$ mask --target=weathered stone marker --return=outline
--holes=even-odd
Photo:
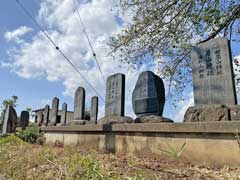
[[[47,126],[47,125],[49,122],[49,109],[50,109],[49,105],[46,105],[44,109],[44,114],[43,112],[44,117],[43,121],[43,125]]]
[[[37,115],[37,122],[40,127],[43,123],[43,112],[42,111],[38,111],[36,115]]]
[[[27,111],[22,111],[20,117],[20,128],[21,126],[23,130],[24,129],[28,126],[29,122],[29,112]]]
[[[16,132],[15,131],[15,130],[17,126],[17,114],[15,110],[12,106],[8,106],[6,111],[4,115],[3,125],[2,130],[2,135],[4,136],[8,133]]]
[[[66,125],[67,113],[67,104],[65,103],[62,104],[62,108],[61,121],[61,125]]]
[[[54,97],[52,103],[52,107],[51,111],[50,115],[51,113],[50,118],[50,125],[54,125],[54,127],[57,123],[58,110],[59,104],[59,99],[56,97]]]
[[[217,38],[210,41],[200,44],[193,48],[191,52],[193,81],[194,99],[195,105],[214,104],[236,104],[237,102],[235,86],[233,73],[231,53],[229,43],[227,39],[223,38]]]
[[[132,103],[133,109],[135,113],[137,116],[146,115],[151,115],[162,116],[165,102],[165,90],[163,82],[161,78],[150,71],[145,71],[140,74],[136,83],[136,85],[133,91],[132,98]]]
[[[82,87],[78,87],[78,88],[75,93],[74,104],[74,120],[82,120],[84,119],[85,103],[85,89]]]
[[[98,98],[99,97],[95,96],[91,98],[91,104],[90,117],[90,121],[95,121],[96,122],[97,121],[98,109]]]
[[[124,111],[125,93],[125,75],[123,74],[118,73],[108,77],[107,79],[106,90],[105,110],[105,116],[115,115],[120,116],[124,116]]]

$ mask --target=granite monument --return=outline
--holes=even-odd
[[[96,122],[97,121],[98,109],[98,98],[99,97],[95,96],[91,98],[91,104],[90,117],[90,121],[92,121]]]
[[[132,103],[133,109],[136,115],[139,116],[154,115],[158,116],[162,116],[165,102],[165,90],[163,82],[161,78],[150,71],[145,71],[140,74],[136,83],[132,96]]]
[[[22,111],[20,117],[20,128],[21,126],[23,130],[24,129],[28,126],[29,122],[29,112],[27,111]]]
[[[17,125],[17,114],[15,110],[12,106],[9,105],[6,110],[4,114],[3,124],[2,129],[2,135],[4,136],[8,134],[6,133],[10,133],[15,132]]]
[[[43,125],[47,126],[47,125],[49,122],[49,109],[50,109],[49,105],[46,105],[44,109],[43,116],[44,114],[43,119],[44,117],[43,121]]]
[[[220,104],[231,104],[233,105],[237,103],[236,92],[235,87],[233,70],[231,52],[229,42],[226,38],[216,38],[215,39],[202,43],[194,47],[191,52],[192,64],[193,87],[194,93],[194,101],[195,105]]]
[[[125,75],[123,74],[118,73],[108,77],[107,79],[106,88],[105,108],[105,116],[115,115],[118,116],[124,116],[124,111],[125,93]]]
[[[82,120],[84,119],[85,103],[85,89],[82,87],[78,87],[78,88],[75,93],[74,102],[74,120]]]
[[[61,125],[66,125],[67,113],[67,103],[63,103],[62,106],[62,110],[61,114],[62,112],[61,117]]]
[[[50,115],[51,113],[50,118],[50,123],[48,124],[53,125],[55,126],[57,123],[58,112],[59,104],[59,99],[56,97],[54,97],[52,101],[52,107],[51,111]]]

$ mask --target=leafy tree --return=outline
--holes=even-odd
[[[129,64],[129,66],[134,67],[138,66],[147,61],[149,56],[154,59],[153,64],[158,70],[158,74],[168,82],[169,82],[169,87],[173,87],[173,91],[176,96],[181,97],[183,91],[188,83],[191,83],[191,67],[190,52],[193,46],[198,43],[205,42],[219,36],[226,37],[232,41],[239,41],[240,27],[240,0],[120,0],[119,8],[119,12],[126,13],[130,13],[132,16],[132,22],[125,27],[122,31],[110,40],[109,44],[112,49],[110,54],[114,57],[120,56],[120,60]]]
[[[32,108],[31,107],[27,107],[26,110],[27,111],[29,112],[30,117],[34,117],[33,116]]]

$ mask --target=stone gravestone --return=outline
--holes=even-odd
[[[236,104],[237,102],[233,71],[232,65],[232,61],[230,48],[228,40],[224,38],[217,38],[200,44],[193,48],[191,52],[192,64],[193,83],[194,97],[194,101],[195,105],[216,104]]]
[[[132,103],[133,109],[135,113],[137,116],[146,115],[151,115],[162,116],[165,102],[165,90],[163,82],[161,78],[150,71],[145,71],[140,74],[136,83],[136,85],[133,91],[132,98]]]
[[[75,93],[74,102],[74,120],[82,120],[84,119],[85,103],[85,89],[82,87],[78,87],[78,88]]]
[[[37,115],[37,122],[40,127],[43,123],[43,112],[42,111],[38,111],[36,115]]]
[[[12,106],[8,106],[6,111],[4,115],[2,130],[2,134],[4,137],[7,133],[11,133],[16,131],[15,130],[17,126],[17,114],[15,110]]]
[[[49,109],[50,109],[49,105],[46,105],[44,109],[43,116],[44,114],[43,119],[43,125],[46,126],[47,126],[47,125],[49,122]]]
[[[123,74],[117,73],[119,74],[115,74],[107,78],[106,90],[105,109],[105,117],[101,118],[98,122],[98,124],[111,124],[128,123],[132,123],[133,121],[134,120],[130,117],[124,116],[124,112],[125,92],[125,75]]]
[[[52,103],[52,107],[51,111],[50,115],[51,113],[50,118],[50,125],[54,125],[54,127],[57,123],[58,111],[59,103],[59,99],[56,97],[54,97]]]
[[[95,96],[91,98],[91,104],[90,117],[90,121],[92,121],[96,122],[97,121],[98,109],[98,98],[99,97]]]
[[[118,116],[124,116],[124,111],[125,93],[125,75],[123,74],[118,73],[108,77],[107,80],[106,89],[105,112],[105,116],[115,115]]]
[[[61,125],[66,125],[67,113],[67,104],[65,103],[62,104],[62,108],[61,121]]]
[[[27,111],[22,111],[20,117],[20,128],[21,126],[23,130],[24,129],[28,126],[29,122],[29,112]]]

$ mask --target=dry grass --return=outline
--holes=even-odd
[[[79,179],[83,180],[94,179],[131,179],[135,180],[142,179],[163,179],[170,180],[168,179],[203,180],[211,179],[222,180],[240,180],[240,169],[224,168],[213,168],[202,166],[194,166],[188,163],[184,163],[179,160],[171,159],[161,159],[142,157],[133,157],[121,155],[116,155],[92,152],[87,153],[78,151],[77,149],[68,147],[57,147],[34,145],[28,144],[13,136],[9,136],[8,138],[0,139],[0,179],[4,177],[7,179],[52,179]]]

